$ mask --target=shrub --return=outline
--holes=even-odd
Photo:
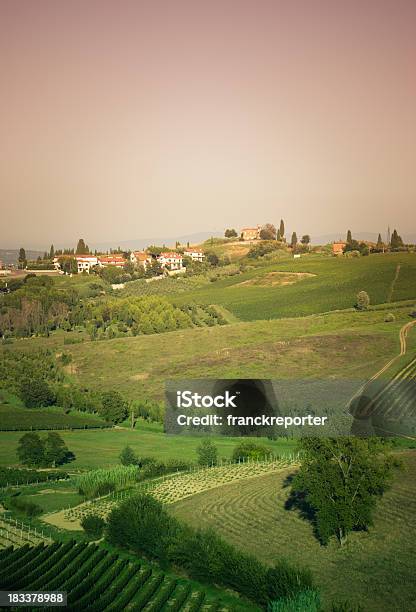
[[[29,517],[33,517],[37,516],[43,512],[43,509],[38,505],[32,502],[21,499],[19,495],[17,495],[9,498],[6,503],[11,509],[15,510],[24,514]]]
[[[292,597],[297,594],[303,589],[313,587],[313,582],[312,575],[309,570],[301,569],[289,564],[286,560],[282,560],[268,570],[267,576],[268,590],[268,596],[270,600],[277,600],[281,598],[285,598]]]
[[[197,449],[198,461],[199,466],[213,466],[217,465],[218,459],[218,451],[216,445],[209,439],[204,439],[198,447]]]
[[[138,460],[134,452],[131,447],[127,445],[127,446],[123,448],[122,452],[120,454],[120,462],[125,466],[132,465],[136,465],[138,464]]]
[[[384,322],[393,322],[395,321],[395,317],[393,313],[388,313],[385,315]]]
[[[264,445],[255,443],[256,442],[245,441],[236,446],[233,451],[232,456],[232,461],[237,462],[243,460],[250,459],[257,460],[261,460],[266,458],[272,454],[272,450]]]
[[[370,299],[368,293],[364,291],[360,291],[357,295],[356,309],[361,310],[367,310],[370,304]]]
[[[110,513],[108,521],[108,538],[110,543],[134,550],[139,553],[144,553],[163,562],[168,560],[170,551],[180,531],[180,523],[166,511],[161,503],[149,496],[140,494],[124,501]]]
[[[280,599],[281,600],[269,602],[268,612],[318,612],[321,610],[319,593],[315,590],[305,590],[292,597]]]
[[[91,514],[86,516],[81,520],[81,524],[87,536],[92,539],[96,540],[102,537],[105,525],[105,522],[100,516]]]

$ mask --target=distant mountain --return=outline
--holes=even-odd
[[[327,244],[336,241],[340,240],[344,241],[346,238],[346,231],[342,232],[320,235],[311,235],[311,240],[312,244],[321,245]],[[352,232],[353,239],[360,241],[366,241],[377,242],[378,237],[378,233],[370,232]],[[405,244],[416,244],[416,233],[405,234],[407,233],[401,233],[401,235]],[[382,239],[386,241],[386,236],[382,234]]]
[[[218,237],[223,236],[222,232],[214,231],[211,232],[200,232],[176,236],[164,236],[144,238],[139,238],[116,242],[112,241],[94,243],[88,242],[90,249],[94,250],[103,251],[119,247],[126,250],[144,249],[146,246],[154,245],[170,247],[175,247],[176,240],[182,244],[199,244],[213,236]]]
[[[19,253],[19,249],[0,249],[0,260],[5,264],[17,264]],[[37,259],[38,256],[43,256],[43,251],[26,250],[26,255],[27,259]]]

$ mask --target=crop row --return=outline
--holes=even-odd
[[[187,612],[203,610],[207,612],[220,609],[217,601],[208,601],[205,592],[200,590],[192,590],[191,584],[185,580],[179,580],[149,566],[130,561],[93,544],[69,542],[55,544],[49,546],[25,547],[18,549],[7,548],[0,553],[0,589],[8,590],[65,591],[67,595],[67,611],[72,612],[79,610],[87,610],[91,612],[116,612],[120,610],[143,610],[147,612],[159,612],[163,609],[174,612],[182,610]],[[221,607],[222,611],[227,612],[227,608]]]
[[[265,461],[231,464],[175,474],[161,480],[160,479],[140,485],[126,492],[127,496],[135,492],[144,491],[153,496],[160,501],[167,504],[171,504],[188,497],[222,485],[272,472],[289,465],[290,459],[277,459],[273,461]],[[65,519],[72,521],[78,521],[89,515],[97,515],[105,519],[118,502],[113,497],[109,496],[104,498],[84,503],[69,509],[65,513]]]

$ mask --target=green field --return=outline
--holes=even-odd
[[[127,445],[131,446],[137,456],[144,457],[153,456],[162,460],[172,458],[195,462],[197,458],[196,449],[200,442],[200,438],[171,436],[164,434],[161,426],[149,426],[139,423],[134,431],[124,428],[117,428],[109,430],[77,430],[60,432],[69,450],[75,453],[76,459],[68,465],[64,465],[62,469],[69,471],[106,467],[120,463],[119,456],[122,449]],[[0,432],[0,466],[14,465],[18,463],[16,451],[21,432]],[[218,437],[215,441],[218,447],[219,456],[227,459],[231,456],[234,446],[238,443],[238,439],[234,438]],[[296,442],[290,440],[280,439],[276,441],[263,441],[277,453],[292,453]]]
[[[42,430],[55,429],[69,429],[74,428],[78,429],[95,428],[108,428],[109,424],[94,414],[85,413],[73,411],[67,414],[60,407],[52,407],[37,409],[26,409],[18,399],[12,396],[8,395],[8,400],[2,399],[2,394],[0,391],[0,431]]]
[[[310,315],[316,313],[353,307],[357,292],[364,290],[369,294],[372,305],[390,301],[391,289],[398,265],[400,265],[398,278],[393,288],[392,297],[393,301],[416,298],[416,253],[391,253],[358,258],[342,258],[323,256],[319,257],[305,256],[297,260],[284,261],[252,269],[240,275],[219,280],[208,287],[204,287],[169,298],[177,304],[182,304],[191,301],[204,304],[219,304],[226,308],[243,321]],[[277,270],[282,272],[307,273],[315,275],[286,286],[260,285],[247,283]]]
[[[392,489],[386,493],[377,508],[374,526],[367,532],[358,532],[351,534],[349,542],[341,549],[334,541],[327,547],[321,545],[314,536],[312,524],[300,517],[296,510],[286,510],[284,506],[289,493],[285,480],[294,469],[287,469],[275,474],[261,476],[207,491],[180,501],[169,507],[177,517],[195,526],[211,527],[223,537],[240,549],[253,554],[270,565],[283,555],[290,561],[310,567],[327,605],[332,601],[348,600],[362,605],[365,612],[413,612],[416,599],[416,584],[414,580],[414,566],[416,551],[416,541],[414,537],[416,526],[416,452],[409,452],[404,455],[406,470],[397,475]]]

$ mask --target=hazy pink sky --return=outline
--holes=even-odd
[[[315,235],[346,229],[383,232],[389,223],[403,233],[416,231],[416,0],[286,0],[124,1],[0,0],[0,203],[2,208],[0,247],[72,244],[81,234],[90,243],[160,235],[164,236],[268,222],[278,223],[282,215],[289,230]]]

